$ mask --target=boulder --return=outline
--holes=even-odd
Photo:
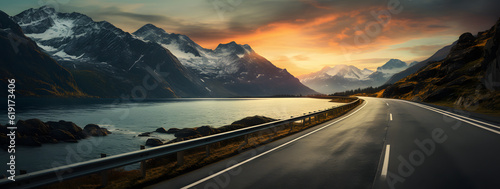
[[[16,124],[17,130],[17,132],[22,134],[25,135],[33,136],[34,135],[37,133],[30,125],[23,120],[18,120]]]
[[[53,138],[49,135],[41,135],[43,136],[39,136],[37,137],[38,141],[40,141],[42,143],[58,143],[58,140],[57,140]]]
[[[162,133],[168,133],[167,129],[166,131],[165,128],[161,127],[157,129],[156,128],[155,132]]]
[[[51,130],[56,130],[58,129],[69,132],[70,133],[76,138],[74,139],[82,139],[87,137],[87,136],[84,132],[83,134],[83,129],[79,127],[75,124],[72,122],[68,122],[61,120],[59,122],[55,122],[51,121],[44,123],[48,125]]]
[[[39,135],[48,135],[50,131],[49,127],[43,122],[41,120],[37,119],[29,119],[25,121],[32,127],[32,128],[37,130]]]
[[[195,129],[191,128],[186,128],[182,129],[175,133],[174,136],[178,138],[190,137],[195,136],[199,134]]]
[[[145,132],[138,135],[140,137],[149,137],[152,132]]]
[[[238,124],[231,124],[233,125],[228,125],[217,128],[217,131],[220,132],[225,132],[238,129],[246,127],[244,125]]]
[[[179,131],[181,130],[177,128],[170,128],[167,132],[167,134],[174,134],[178,132]]]
[[[71,142],[75,142],[77,141],[74,135],[73,135],[69,132],[65,130],[59,129],[55,129],[50,132],[50,136],[55,139],[60,141]]]
[[[21,136],[16,138],[16,142],[20,145],[31,146],[42,146],[41,142],[37,139],[39,138],[35,136]]]
[[[202,135],[205,136],[210,135],[215,133],[215,129],[209,126],[202,126],[197,128],[196,127],[196,131]]]
[[[154,138],[149,138],[148,140],[147,138],[146,145],[149,146],[158,146],[163,145],[163,143],[160,139]]]
[[[106,135],[111,134],[108,130],[104,128],[100,128],[98,125],[94,124],[89,124],[84,127],[83,131],[86,135],[95,136],[108,136]]]
[[[234,122],[230,125],[242,125],[246,127],[250,126],[257,125],[269,122],[276,121],[276,119],[273,119],[268,117],[262,116],[257,116],[257,115],[255,116],[247,117],[237,121]]]

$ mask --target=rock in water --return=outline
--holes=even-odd
[[[175,137],[180,138],[190,137],[195,136],[199,134],[195,129],[191,128],[186,128],[182,129],[174,134]]]
[[[63,130],[59,129],[55,129],[50,132],[50,136],[55,139],[60,141],[71,142],[77,142],[76,138],[70,132]]]
[[[215,132],[214,128],[213,128],[209,126],[201,126],[203,127],[196,128],[196,131],[199,133],[204,136],[210,135],[215,133]]]
[[[276,121],[276,119],[274,119],[267,117],[263,116],[259,116],[255,115],[257,116],[247,117],[238,121],[233,122],[231,125],[242,125],[246,127],[249,126],[257,125],[269,122]]]
[[[51,121],[44,123],[48,125],[51,130],[56,130],[58,129],[69,132],[70,133],[77,139],[82,139],[87,137],[87,136],[84,132],[83,134],[83,129],[79,127],[75,124],[73,122],[69,122],[61,120],[59,122],[55,122]]]
[[[168,133],[167,129],[166,131],[165,128],[161,127],[155,130],[157,131],[154,132],[163,133]]]
[[[89,124],[84,127],[83,132],[87,134],[87,135],[96,136],[107,136],[107,135],[112,133],[108,131],[108,130],[104,128],[100,128],[98,125],[94,124]]]
[[[145,132],[138,135],[140,137],[149,137],[152,132]]]
[[[181,130],[177,128],[170,128],[167,132],[167,134],[174,134],[178,132],[179,131]]]
[[[16,125],[18,128],[18,132],[28,136],[41,135],[48,135],[50,130],[48,126],[40,120],[38,119],[28,119],[30,120],[22,121],[24,120],[19,120]]]
[[[150,138],[146,141],[146,145],[149,146],[158,146],[163,145],[163,143],[160,139],[154,138]]]

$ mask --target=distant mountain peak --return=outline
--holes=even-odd
[[[408,65],[408,64],[398,59],[390,59],[389,61],[382,66],[377,68],[377,71],[386,70],[398,69],[402,68],[406,68]]]
[[[165,33],[168,34],[165,30],[154,25],[150,23],[149,23],[147,24],[146,24],[140,28],[135,32],[132,34],[136,35],[140,33],[149,32],[153,32],[157,34]]]
[[[232,53],[241,54],[245,54],[254,52],[252,48],[247,44],[242,45],[238,44],[234,41],[232,41],[226,44],[219,44],[214,51],[217,53],[229,52]]]

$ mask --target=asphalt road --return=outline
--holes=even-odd
[[[480,122],[461,115],[451,115],[438,109],[424,105],[391,99],[365,98],[366,102],[354,110],[344,116],[296,134],[181,176],[159,183],[147,188],[197,188],[202,189],[227,188],[374,188],[500,188],[500,127],[490,122]]]

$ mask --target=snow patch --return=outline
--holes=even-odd
[[[45,51],[48,52],[53,52],[57,51],[57,49],[51,46],[41,45],[43,44],[38,43],[37,45]]]
[[[66,38],[73,37],[73,33],[72,29],[74,26],[74,20],[65,19],[61,19],[59,18],[55,15],[51,16],[51,17],[54,23],[52,27],[48,28],[45,32],[41,33],[31,34],[26,34],[26,36],[44,41],[57,38]]]
[[[62,50],[58,52],[54,54],[54,55],[59,57],[63,59],[64,60],[74,60],[80,58],[72,55],[70,55],[65,52],[63,51],[65,50]],[[82,54],[81,56],[83,56]]]
[[[136,66],[136,62],[137,63],[141,60],[144,55],[141,55],[133,64],[128,70],[130,71],[134,66],[135,64]]]

